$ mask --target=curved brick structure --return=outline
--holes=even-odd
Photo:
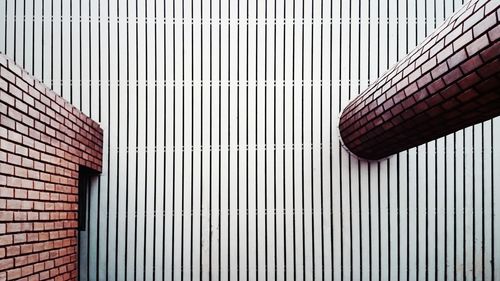
[[[102,162],[102,129],[93,121],[45,86],[34,79],[23,70],[0,54],[0,280],[47,280],[77,280],[78,181],[80,168],[85,167],[100,173]]]
[[[455,131],[500,115],[500,1],[472,1],[466,4],[414,50],[377,80],[363,93],[350,102],[341,115],[339,127],[341,137],[345,147],[360,158],[376,160],[446,135]]]

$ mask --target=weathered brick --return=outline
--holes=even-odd
[[[20,255],[20,249],[21,249],[19,245],[14,245],[16,246],[10,246],[6,247],[6,256],[10,257]]]
[[[497,25],[488,32],[489,39],[490,41],[494,41],[500,38],[500,25]]]
[[[453,46],[455,51],[460,49],[464,46],[468,44],[473,40],[472,31],[469,30],[469,31],[463,34],[453,42]]]
[[[453,68],[458,65],[462,62],[466,60],[468,58],[467,54],[464,50],[460,50],[454,54],[447,60],[449,69]]]
[[[0,125],[4,126],[10,129],[15,130],[16,128],[16,121],[14,119],[4,115],[0,115]]]
[[[461,79],[458,83],[458,84],[463,90],[467,89],[471,87],[475,84],[481,80],[481,79],[477,74],[476,72],[473,72]]]
[[[14,267],[14,260],[13,258],[10,258],[6,259],[0,259],[0,271],[4,271],[13,267]]]
[[[461,68],[456,68],[454,69],[443,76],[443,79],[446,85],[450,85],[451,84],[462,77],[462,73],[460,69]]]
[[[489,43],[487,35],[486,34],[476,39],[472,42],[466,47],[468,55],[471,56],[475,54],[484,48],[489,45]]]
[[[499,64],[500,66],[500,58],[497,59],[487,64],[478,69],[478,71],[477,71],[481,77],[486,78],[487,78],[496,74],[500,71]]]
[[[443,62],[440,64],[431,71],[431,74],[433,79],[436,79],[440,77],[448,71],[448,66],[446,62]]]
[[[458,99],[462,102],[466,102],[478,96],[478,94],[474,89],[470,89],[466,91],[457,96]]]
[[[477,24],[473,27],[474,37],[478,37],[479,35],[493,27],[497,22],[496,16],[493,12],[493,14],[491,14],[482,20]]]
[[[483,19],[484,11],[484,9],[480,9],[482,10],[477,11],[474,13],[464,21],[463,30],[465,31],[471,28],[475,25],[482,19]]]
[[[15,268],[17,269],[12,269],[7,271],[7,276],[8,280],[11,280],[16,279],[22,277],[22,273],[21,268]]]
[[[10,235],[0,235],[0,246],[5,246],[13,244],[13,235],[9,234]]]
[[[460,65],[460,67],[465,74],[477,69],[477,68],[483,64],[483,62],[480,57],[476,55]]]
[[[437,55],[437,59],[438,63],[442,62],[452,55],[453,53],[453,48],[451,44],[440,51]]]
[[[494,44],[490,46],[481,52],[480,56],[484,61],[488,61],[500,56],[500,41],[499,41]]]
[[[1,68],[0,66],[0,73],[1,77],[13,84],[15,84],[15,81],[16,77],[14,73],[13,73],[8,69],[2,66]]]
[[[432,95],[433,94],[437,92],[445,87],[445,85],[442,79],[439,79],[432,82],[432,83],[427,86],[427,89],[428,93]]]

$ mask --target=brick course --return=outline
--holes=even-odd
[[[0,280],[43,280],[47,279],[62,280],[77,280],[78,179],[80,166],[100,173],[102,164],[102,146],[103,132],[99,125],[19,67],[11,60],[0,54]]]
[[[376,160],[435,139],[477,123],[488,120],[500,114],[500,2],[493,0],[474,0],[467,3],[410,53],[393,67],[386,72],[366,90],[347,105],[340,118],[339,130],[344,147],[359,157],[370,160]]]

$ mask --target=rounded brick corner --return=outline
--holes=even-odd
[[[338,138],[341,146],[343,150],[345,150],[349,155],[351,157],[355,159],[360,161],[372,163],[376,163],[381,162],[388,159],[392,157],[392,155],[389,155],[385,157],[378,159],[372,159],[363,157],[363,155],[357,154],[350,150],[348,146],[344,143],[344,140],[341,133],[340,124],[340,120],[343,113],[346,108],[344,107],[339,114],[337,118],[337,124],[336,129]]]
[[[348,103],[339,116],[338,129],[342,146],[353,156],[370,161],[384,159],[394,154],[419,145],[500,115],[500,48],[500,3],[490,1],[471,1],[466,7],[455,14],[404,58],[386,72],[366,90]]]

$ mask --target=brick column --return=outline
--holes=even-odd
[[[500,16],[499,1],[473,1],[467,3],[403,59],[385,73],[366,90],[347,105],[340,118],[339,130],[344,146],[358,157],[371,160],[376,160],[419,145],[472,125],[500,115]]]
[[[78,193],[78,180],[80,167],[86,167],[100,173],[102,162],[102,130],[99,125],[24,71],[0,53],[0,280],[12,280],[22,278],[26,280],[76,280],[78,273],[77,261]]]

